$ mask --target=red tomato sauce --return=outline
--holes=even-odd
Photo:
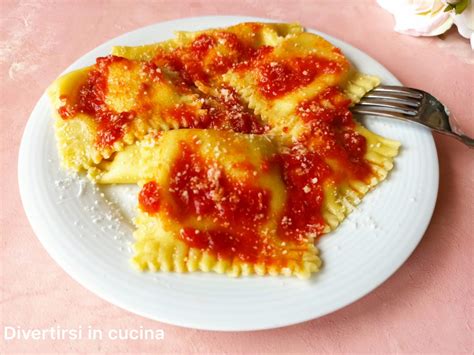
[[[364,158],[367,148],[366,138],[360,134],[355,129],[355,123],[352,114],[349,109],[351,101],[344,96],[338,88],[330,87],[312,99],[303,102],[298,106],[297,111],[298,115],[310,125],[310,131],[300,140],[310,147],[316,136],[322,143],[316,148],[323,157],[335,159],[340,167],[339,172],[334,172],[333,177],[335,181],[349,177],[365,181],[371,176],[372,171],[368,163]],[[343,176],[348,172],[349,176]]]
[[[136,113],[132,111],[119,113],[109,109],[105,102],[108,88],[107,79],[109,66],[113,63],[118,62],[129,62],[124,58],[113,56],[102,57],[97,58],[95,67],[91,71],[88,76],[87,82],[80,88],[78,98],[76,104],[70,104],[67,97],[63,97],[64,105],[59,108],[58,113],[64,119],[68,119],[79,113],[83,113],[89,115],[95,119],[98,124],[98,131],[96,140],[96,144],[102,147],[111,145],[118,140],[122,138],[129,124],[135,118]]]
[[[139,194],[138,199],[141,209],[151,214],[159,212],[161,204],[161,189],[159,185],[154,181],[150,181],[143,186]]]
[[[215,105],[206,105],[207,111],[207,116],[208,128],[221,129],[227,129],[241,133],[262,134],[269,130],[268,126],[263,124],[260,118],[253,113],[242,101],[239,94],[231,86],[222,86],[220,90],[220,96],[213,99],[218,103]]]
[[[308,85],[317,77],[324,74],[337,74],[343,70],[342,64],[328,59],[315,56],[307,56],[309,57],[294,58],[282,61],[273,61],[257,64],[258,74],[258,88],[261,94],[267,98],[274,99],[282,96],[292,91],[297,88]]]
[[[166,111],[166,116],[168,116],[182,127],[190,128],[230,130],[238,133],[261,134],[267,131],[269,127],[263,124],[260,118],[253,113],[242,101],[239,94],[231,87],[225,86],[221,88],[219,97],[205,98],[202,107],[202,112],[192,105],[181,104]]]
[[[199,116],[195,107],[189,105],[181,104],[177,106],[166,111],[166,115],[170,116],[174,122],[178,122],[180,127],[193,128],[206,128],[207,124],[203,119],[203,117]]]
[[[265,189],[257,187],[249,181],[236,181],[231,178],[216,164],[209,165],[202,157],[193,151],[193,147],[181,141],[179,156],[171,168],[169,190],[172,202],[167,204],[161,202],[161,189],[153,182],[147,183],[141,190],[139,200],[141,209],[150,213],[156,213],[162,208],[166,208],[166,213],[173,219],[183,222],[191,217],[211,219],[218,227],[205,231],[189,228],[182,229],[180,236],[189,246],[211,251],[220,256],[232,258],[237,257],[244,261],[255,261],[265,247],[261,237],[257,232],[259,227],[269,219],[271,192]]]
[[[272,51],[272,47],[266,46],[255,48],[242,40],[234,33],[225,31],[222,31],[211,34],[202,34],[193,40],[190,45],[178,48],[170,52],[160,51],[157,53],[153,60],[157,65],[166,67],[178,73],[187,85],[194,85],[198,83],[209,84],[212,79],[223,74],[231,69],[248,67],[248,66]]]
[[[279,221],[278,232],[279,237],[285,240],[297,241],[301,241],[305,239],[309,232],[315,236],[322,234],[325,224],[322,214],[322,209],[324,197],[323,183],[331,174],[331,170],[329,167],[317,153],[308,150],[300,144],[296,144],[287,151],[279,155],[279,162],[287,192],[287,200],[283,209],[283,213]]]

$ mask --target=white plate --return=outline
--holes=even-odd
[[[367,119],[366,124],[369,128],[388,137],[401,141],[402,149],[388,180],[367,196],[359,207],[335,233],[325,236],[319,244],[324,262],[323,270],[309,281],[279,277],[253,277],[234,279],[214,274],[191,274],[139,273],[129,266],[132,226],[130,220],[133,213],[135,187],[114,186],[99,190],[83,178],[69,178],[59,167],[51,114],[47,99],[43,94],[31,115],[23,136],[19,158],[19,183],[23,204],[34,231],[48,252],[66,272],[88,289],[114,304],[145,317],[181,326],[211,330],[252,330],[274,328],[306,321],[330,313],[355,301],[368,293],[394,273],[413,251],[425,232],[434,208],[438,186],[438,164],[435,146],[430,131],[412,124],[383,119]],[[213,27],[226,26],[245,21],[270,21],[258,18],[220,16],[183,19],[156,24],[125,34],[98,47],[78,60],[65,71],[69,71],[94,63],[95,58],[110,53],[112,45],[138,45],[168,39],[174,30],[196,30]],[[337,39],[315,31],[339,47],[361,71],[379,76],[385,84],[399,84],[398,80],[380,64],[359,50]]]

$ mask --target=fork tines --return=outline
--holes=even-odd
[[[374,114],[391,117],[396,116],[403,118],[407,116],[413,116],[417,115],[424,96],[422,92],[418,90],[404,87],[392,86],[379,86],[364,96],[359,103],[352,108],[352,112],[363,114]]]

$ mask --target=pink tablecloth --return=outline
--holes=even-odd
[[[18,148],[24,126],[35,103],[49,83],[75,59],[104,41],[128,31],[156,22],[183,17],[219,14],[250,15],[297,22],[340,38],[360,48],[381,62],[405,84],[425,89],[441,99],[467,128],[473,131],[474,113],[473,107],[474,57],[466,41],[459,39],[454,29],[444,38],[414,38],[400,35],[392,31],[393,19],[372,1],[275,0],[271,1],[178,1],[13,1],[5,0],[1,2],[0,61],[1,66],[0,99],[1,128],[0,133],[1,155],[1,312],[2,334],[5,326],[40,329],[56,326],[71,328],[91,326],[102,329],[163,329],[166,335],[164,341],[117,341],[6,340],[0,335],[0,353],[21,351],[70,352],[214,352],[473,352],[473,250],[474,152],[449,138],[436,136],[436,143],[439,154],[441,178],[438,203],[430,226],[422,242],[404,266],[377,290],[354,304],[326,317],[288,328],[250,333],[217,333],[180,328],[151,321],[122,310],[98,298],[71,279],[47,254],[33,233],[23,211],[18,192],[16,168]]]

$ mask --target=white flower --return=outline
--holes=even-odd
[[[393,14],[395,19],[395,31],[414,36],[436,36],[445,32],[453,25],[453,15],[449,12],[443,12],[447,5],[440,0],[377,0],[378,4],[385,9]]]
[[[472,1],[469,5],[462,13],[458,15],[454,15],[454,22],[458,29],[458,31],[464,38],[470,39],[471,48],[474,50],[474,5]]]

